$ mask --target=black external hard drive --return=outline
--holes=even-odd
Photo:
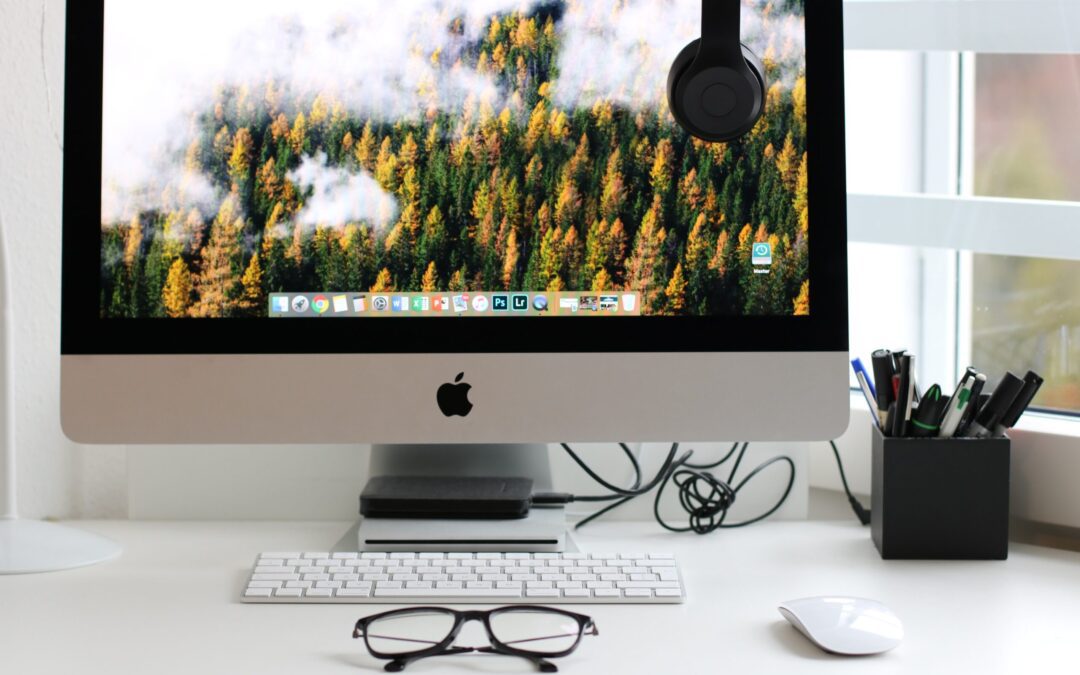
[[[447,478],[425,477],[375,477],[370,480],[360,498],[360,510],[363,517],[374,518],[472,520],[513,520],[527,517],[530,509],[533,484],[532,479],[516,478]]]

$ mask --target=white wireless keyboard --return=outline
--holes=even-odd
[[[566,553],[316,553],[280,552],[260,555],[242,596],[246,603],[431,604],[675,604],[684,602],[685,594],[675,556],[666,554]]]

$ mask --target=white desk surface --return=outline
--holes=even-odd
[[[599,524],[579,538],[584,550],[675,552],[681,560],[690,600],[682,606],[579,606],[596,619],[601,635],[587,639],[576,654],[557,663],[566,674],[701,673],[981,673],[1076,673],[1080,618],[1080,555],[1015,544],[1009,562],[883,562],[876,553],[866,528],[844,522],[775,522],[703,537],[667,535],[652,524],[623,523]],[[237,598],[256,553],[266,550],[327,550],[348,528],[348,524],[206,524],[95,522],[79,525],[115,539],[125,547],[124,557],[107,565],[54,575],[0,578],[0,673],[20,674],[286,674],[383,672],[381,667],[350,634],[356,619],[384,608],[372,606],[247,606]],[[823,594],[857,595],[884,601],[904,620],[908,637],[895,652],[875,657],[848,660],[819,652],[778,615],[775,605],[784,600]],[[493,656],[459,656],[414,663],[406,673],[536,673],[528,662]]]

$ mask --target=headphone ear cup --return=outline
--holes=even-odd
[[[764,65],[755,53],[746,44],[741,45],[743,60],[753,80],[750,84],[748,116],[737,128],[712,137],[708,132],[693,130],[700,129],[691,119],[702,115],[699,111],[687,111],[678,96],[679,88],[699,55],[701,39],[694,41],[682,50],[676,59],[670,71],[668,79],[668,98],[670,111],[678,124],[692,134],[707,140],[729,140],[749,132],[757,123],[764,111],[764,105],[767,88],[767,82]]]
[[[767,89],[766,83],[765,68],[762,62],[754,51],[744,44],[742,44],[742,52],[747,65],[759,84],[763,111],[764,105],[764,100]]]
[[[676,95],[680,81],[696,58],[699,51],[701,40],[699,39],[686,46],[679,54],[673,64],[668,77],[667,85],[669,108],[678,123],[684,128],[688,128],[690,123],[677,100]]]

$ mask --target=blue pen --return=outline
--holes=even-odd
[[[860,359],[855,359],[852,363],[853,368],[861,390],[867,402],[875,422],[879,428],[884,429],[884,423],[881,413],[877,408],[876,399],[876,392],[867,372],[863,366]]]
[[[857,358],[852,361],[852,365],[856,375],[862,374],[865,379],[870,390],[871,395],[876,399],[877,393],[873,383],[873,379],[859,358]]]

